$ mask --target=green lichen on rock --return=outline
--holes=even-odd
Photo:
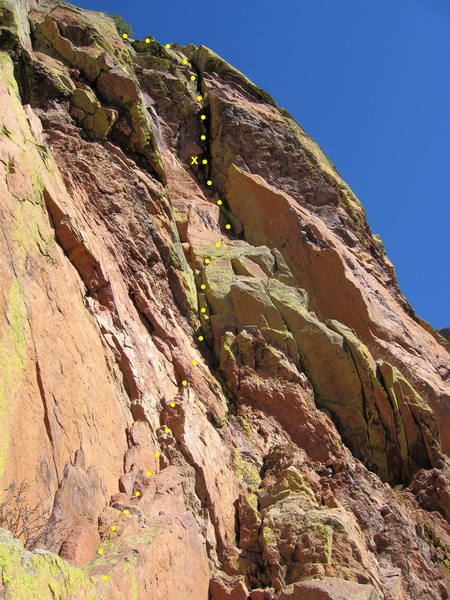
[[[33,598],[45,600],[103,600],[103,596],[99,595],[96,588],[96,581],[86,575],[79,569],[74,568],[58,556],[49,552],[41,550],[30,552],[24,549],[21,543],[11,535],[9,531],[0,530],[0,578],[2,582],[2,599],[7,600],[29,600]]]
[[[229,295],[230,287],[236,279],[230,261],[226,259],[218,259],[210,261],[212,262],[206,265],[203,271],[203,276],[202,280],[206,286],[206,297],[209,305],[212,311],[228,315],[232,313],[232,304]]]
[[[383,481],[393,481],[397,477],[392,475],[388,463],[386,430],[389,426],[387,421],[383,427],[380,412],[384,406],[388,404],[386,392],[378,380],[374,369],[375,363],[367,347],[359,340],[354,331],[337,321],[331,320],[326,323],[333,330],[340,334],[344,339],[357,371],[360,380],[370,448],[370,459],[373,464],[372,468],[377,471]]]
[[[170,256],[171,264],[180,276],[189,314],[189,318],[193,318],[197,314],[198,306],[197,291],[193,272],[187,261],[182,248],[175,222],[171,220],[172,244],[170,251]]]
[[[27,13],[25,3],[19,2],[15,0],[0,0],[0,47],[12,53],[17,55],[21,53],[23,47],[29,49],[31,46],[29,36],[30,31]]]
[[[270,298],[263,281],[252,277],[243,277],[231,286],[231,298],[233,303],[234,311],[238,324],[242,327],[249,323],[249,316],[253,325],[284,331],[285,325],[277,309]]]
[[[152,125],[140,94],[138,82],[130,66],[130,60],[117,50],[116,45],[109,44],[108,39],[112,39],[117,35],[112,19],[94,12],[95,18],[87,22],[83,12],[73,7],[81,23],[85,23],[87,39],[82,47],[75,46],[68,38],[64,36],[51,16],[34,17],[34,29],[36,38],[50,45],[62,58],[72,66],[80,70],[85,77],[96,89],[100,97],[124,112],[133,130],[133,134],[129,139],[130,148],[146,158],[162,182],[166,184],[166,176],[153,131]],[[106,137],[114,122],[114,112],[95,104],[96,112],[90,113],[77,106],[72,112],[82,121],[84,127],[98,137]],[[84,90],[75,90],[75,103],[79,100]]]
[[[450,549],[445,543],[439,535],[428,523],[424,523],[423,526],[426,537],[429,544],[436,552],[442,567],[446,573],[447,577],[450,577]]]
[[[244,430],[245,430],[246,434],[250,436],[254,433],[253,432],[249,423],[243,417],[239,417],[239,422]]]
[[[219,429],[221,429],[226,425],[227,421],[227,417],[225,416],[220,418],[215,421],[215,427]]]
[[[348,193],[347,190],[340,190],[340,192],[338,200],[339,203],[354,220],[358,219],[357,218],[357,213],[352,203]]]
[[[43,221],[43,214],[40,206],[35,203],[22,203],[17,205],[14,213],[16,226],[14,233],[16,243],[29,251],[33,251],[32,244],[35,243],[39,251],[46,259],[50,264],[54,265],[58,262],[51,250],[55,245],[55,239],[51,233],[45,234],[47,228]]]
[[[372,234],[372,239],[375,244],[384,256],[386,253],[386,252],[381,236],[377,234]]]
[[[14,397],[19,392],[26,359],[27,348],[26,337],[27,317],[22,286],[17,279],[12,279],[7,297],[6,312],[6,320],[0,332],[0,479],[3,475],[8,452],[10,439],[9,420],[9,413],[14,407]]]
[[[72,105],[71,110],[71,114],[77,118],[85,129],[95,138],[105,138],[109,133],[116,119],[117,115],[116,111],[109,109],[104,109],[100,102],[92,91],[77,88],[73,93],[71,101]]]
[[[235,472],[240,479],[251,489],[257,489],[261,482],[261,478],[256,468],[252,462],[247,461],[243,459],[239,450],[235,447],[233,461],[233,465]]]
[[[256,515],[258,512],[258,497],[256,494],[252,493],[251,494],[247,494],[246,499],[246,501],[248,505],[254,512]]]
[[[296,495],[296,503],[304,509],[311,509],[318,506],[316,497],[310,486],[297,468],[291,465],[281,472],[277,482],[273,485],[259,493],[260,502],[261,508],[267,508],[276,503],[294,494]]]
[[[440,434],[435,415],[429,405],[416,391],[397,368],[384,361],[377,361],[378,368],[385,389],[386,389],[394,411],[397,416],[396,421],[397,428],[401,431],[404,438],[404,443],[407,447],[409,470],[415,472],[418,468],[431,466],[440,467],[443,459],[440,449]]]

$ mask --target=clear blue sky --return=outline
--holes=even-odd
[[[215,0],[127,0],[78,0],[73,3],[84,8],[121,13],[132,26],[138,39],[150,34],[163,44],[169,42],[203,44],[214,50],[274,97],[278,104],[288,109],[309,134],[317,140],[365,206],[372,231],[382,236],[389,257],[395,265],[400,286],[417,313],[436,328],[450,326],[450,76],[450,0],[228,0],[222,3]]]

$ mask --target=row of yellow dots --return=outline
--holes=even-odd
[[[97,554],[101,556],[104,554],[104,549],[99,547]],[[117,530],[117,525],[111,525],[109,529],[113,532]],[[159,451],[156,451],[153,455],[158,459],[161,455]],[[109,575],[105,574],[101,578],[106,581],[109,580]],[[123,509],[122,513],[127,515],[130,513],[129,509]],[[146,471],[146,476],[149,477],[153,475],[152,471]],[[141,492],[136,490],[135,497],[141,497]],[[171,433],[171,430],[167,427],[165,427],[164,432],[167,433]],[[175,402],[170,402],[170,405],[172,408],[176,406]],[[193,363],[195,362],[197,361],[193,361]]]
[[[97,552],[100,556],[104,554],[104,548],[99,548]],[[165,426],[164,431],[166,434],[171,433],[171,429]],[[118,530],[116,525],[111,525],[110,530],[114,531]],[[181,382],[183,386],[188,386],[188,380],[184,380]],[[105,574],[102,577],[103,580],[109,580],[109,575]],[[198,361],[192,359],[191,363],[195,366],[198,365]],[[156,451],[154,455],[156,458],[160,458],[160,452]],[[151,471],[147,471],[145,475],[149,477],[153,475]],[[146,37],[145,41],[148,45],[151,41],[151,38]],[[173,408],[177,405],[173,401],[168,404]],[[129,514],[129,509],[125,509],[121,512],[124,514]],[[201,95],[197,96],[197,101],[202,101],[203,97]],[[190,78],[192,81],[196,80],[196,76],[192,74]],[[135,493],[135,497],[141,496],[141,492],[137,491]],[[128,34],[124,33],[122,37],[127,40]],[[172,48],[169,43],[164,46],[168,49]],[[183,59],[183,64],[188,64],[188,59]],[[201,138],[203,141],[206,140],[206,136],[202,134]],[[212,186],[212,181],[208,180],[207,184]],[[203,164],[207,164],[208,160],[203,159]],[[202,115],[202,120],[206,119],[206,115]],[[201,285],[203,290],[207,287],[203,284]],[[220,241],[216,245],[220,246]],[[202,340],[203,340],[203,336],[200,336]]]
[[[216,241],[215,246],[219,249],[222,245],[220,241]],[[207,265],[212,261],[208,258],[204,258],[204,263]],[[207,308],[203,307],[199,310],[202,314],[206,313]],[[204,341],[204,335],[200,335],[196,338],[200,341]],[[201,141],[206,141],[206,135],[202,134],[200,137]],[[204,121],[207,118],[205,114],[201,114],[200,119]],[[231,230],[231,226],[228,222],[225,226],[226,230]],[[223,201],[219,199],[217,202],[218,207],[223,205]],[[200,286],[201,290],[205,290],[207,285],[201,284]],[[207,180],[207,185],[210,186],[213,184],[212,180]],[[199,95],[196,99],[200,100],[203,98]],[[202,160],[203,164],[207,164],[207,160]]]
[[[148,38],[145,38],[145,43],[149,44],[152,41],[150,37],[146,37]],[[129,37],[128,34],[124,33],[122,36],[125,40],[126,39]],[[188,60],[186,58],[182,60],[183,65],[184,64],[188,64]],[[191,75],[190,79],[193,81],[196,80],[196,76],[195,75]],[[168,49],[172,48],[171,47],[171,43],[170,45],[169,43],[164,46]]]

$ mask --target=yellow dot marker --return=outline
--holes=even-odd
[[[211,262],[209,258],[205,258],[204,262],[205,264],[209,264]]]
[[[213,180],[207,180],[207,182],[206,182],[208,186],[211,186],[213,182],[211,181]]]
[[[186,380],[184,380],[181,382],[182,386],[186,386],[188,385],[188,381]]]
[[[231,225],[229,224],[227,224],[226,223],[225,228],[229,230],[230,228],[231,230]]]
[[[168,434],[172,433],[171,432],[170,428],[165,428],[164,432]]]
[[[159,456],[160,458],[160,452],[155,452],[154,456],[158,458]]]
[[[222,200],[218,200],[217,203],[217,205],[221,206],[223,203],[223,201]]]
[[[204,338],[201,334],[199,337],[198,335],[198,340],[201,341],[205,340],[204,339]]]
[[[148,477],[152,476],[152,472],[151,471],[147,471],[146,474],[147,478]]]
[[[203,98],[200,94],[198,97],[197,95],[197,100],[200,101],[204,100],[203,99]]]
[[[164,46],[168,49],[172,48],[171,47],[171,45],[172,44],[168,43]]]
[[[205,284],[201,284],[200,287],[202,290],[206,289],[206,285]]]
[[[200,118],[202,119],[200,120],[205,120],[206,119],[206,115],[202,114]]]
[[[127,39],[128,38],[128,34],[125,33],[122,35],[123,39]]]
[[[176,406],[175,402],[170,402],[170,405],[172,408]]]
[[[148,45],[151,41],[151,39],[150,38],[146,38],[145,41]]]
[[[125,509],[121,512],[123,512],[123,514],[129,514],[129,510],[127,509]]]
[[[200,310],[201,313],[205,313],[206,312],[206,308],[204,307],[203,306]]]
[[[195,366],[199,363],[195,360],[192,360],[191,363],[191,364]]]
[[[182,63],[184,64],[188,64],[188,60],[187,59],[183,59]]]
[[[141,492],[137,491],[135,493],[136,498],[137,496],[138,498],[141,494]]]
[[[201,138],[199,138],[203,141],[207,140],[206,139],[206,135],[201,135]]]
[[[203,159],[202,162],[203,164],[207,164],[208,162],[208,160],[207,159]]]
[[[114,531],[118,528],[114,525],[113,525],[109,528],[113,531]]]
[[[195,75],[191,75],[190,79],[192,80],[190,81],[195,81],[196,80],[196,76]]]
[[[219,248],[220,246],[221,248],[221,242],[217,242],[216,241],[215,246]]]
[[[103,574],[102,579],[106,581],[107,579],[108,581],[109,577],[108,575],[104,575]]]
[[[99,549],[97,553],[100,555],[103,555],[104,554],[104,550],[103,549]]]

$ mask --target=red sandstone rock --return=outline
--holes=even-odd
[[[0,400],[0,481],[10,513],[21,481],[27,482],[25,504],[37,508],[52,534],[39,536],[37,546],[54,552],[92,577],[100,599],[175,600],[342,600],[442,600],[448,597],[448,564],[450,548],[448,461],[449,421],[448,344],[414,314],[399,289],[381,242],[371,235],[360,204],[316,145],[270,97],[209,49],[123,42],[109,18],[55,3],[21,0],[3,10],[10,53],[0,52],[0,168],[1,223]],[[201,120],[197,94],[202,93],[208,120]],[[76,589],[72,600],[85,600],[85,591]],[[66,584],[67,573],[55,567],[59,580]]]

